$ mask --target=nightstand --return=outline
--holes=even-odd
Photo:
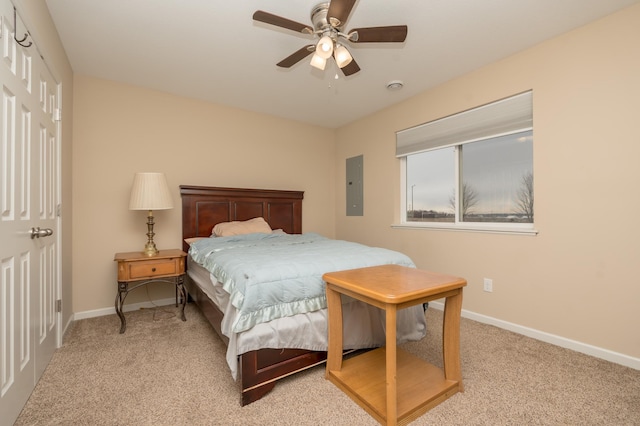
[[[406,425],[436,405],[463,389],[460,361],[460,318],[462,302],[462,288],[468,283],[462,278],[396,265],[377,266],[323,274],[326,286],[328,317],[328,348],[326,370],[326,378],[342,390],[382,425]],[[430,364],[418,357],[396,347],[397,310],[424,303],[440,298],[445,298],[443,326],[443,370]],[[386,315],[386,346],[343,360],[343,328],[341,295],[349,296],[384,310]]]
[[[175,284],[181,307],[180,312],[182,321],[187,321],[184,312],[186,301],[186,291],[183,285],[185,273],[185,263],[186,253],[178,249],[160,250],[158,255],[151,257],[145,255],[141,252],[116,253],[114,259],[118,264],[118,289],[115,301],[115,310],[121,321],[120,334],[124,333],[126,329],[126,320],[122,310],[125,299],[129,292],[141,286],[153,283],[165,282]]]

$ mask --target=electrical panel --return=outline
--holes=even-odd
[[[363,155],[346,159],[346,216],[363,216]]]

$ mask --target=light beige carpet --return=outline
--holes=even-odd
[[[318,367],[283,380],[263,399],[244,407],[239,406],[239,389],[231,377],[225,361],[225,347],[194,305],[189,305],[186,310],[187,322],[179,321],[172,306],[127,313],[128,328],[124,335],[118,334],[119,321],[115,315],[77,321],[67,334],[63,347],[57,351],[17,421],[17,425],[362,425],[377,425],[370,416],[333,385],[324,379],[324,367]],[[640,371],[593,358],[490,326],[463,319],[461,327],[461,356],[465,392],[453,396],[412,423],[416,425],[640,425]],[[429,334],[423,341],[403,345],[406,349],[441,367],[441,338],[442,312],[432,308],[427,311]]]

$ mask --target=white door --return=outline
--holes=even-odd
[[[13,424],[51,358],[58,342],[59,320],[56,305],[60,293],[58,220],[59,184],[58,86],[43,61],[35,45],[24,47],[17,42],[25,36],[27,30],[19,17],[14,18],[14,8],[9,0],[0,0],[1,29],[0,38],[0,354],[0,425]],[[28,35],[25,44],[34,41]]]

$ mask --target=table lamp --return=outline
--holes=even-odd
[[[147,231],[148,240],[145,246],[143,253],[150,257],[157,255],[158,251],[153,240],[154,232],[153,230],[154,224],[153,210],[163,210],[173,208],[173,203],[164,173],[157,173],[146,172],[135,174],[131,194],[129,210],[148,210],[147,223],[148,233]]]

